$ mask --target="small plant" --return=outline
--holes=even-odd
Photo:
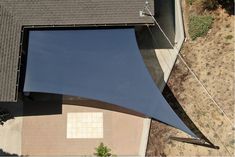
[[[232,39],[233,37],[233,35],[227,35],[225,38],[228,40]]]
[[[228,24],[227,23],[226,28],[229,28],[230,26],[230,24]]]
[[[100,143],[100,144],[96,149],[95,147],[96,153],[94,153],[95,156],[100,157],[110,157],[115,156],[111,154],[111,149],[106,146],[102,143]]]
[[[195,0],[188,0],[189,4],[192,5]]]
[[[191,16],[189,20],[189,34],[192,39],[193,40],[194,40],[198,37],[200,37],[205,36],[211,27],[213,22],[213,18],[210,16]]]

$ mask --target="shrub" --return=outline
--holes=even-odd
[[[225,38],[228,40],[232,39],[233,37],[233,35],[227,35]]]
[[[227,11],[228,14],[233,15],[234,15],[234,4],[235,0],[218,0],[218,2],[222,7],[223,8]]]
[[[218,8],[219,6],[223,6],[221,7],[223,8],[228,12],[226,13],[233,14],[234,14],[234,4],[235,0],[201,0],[203,5],[203,9],[212,10]],[[189,0],[191,1],[193,0]]]
[[[210,16],[191,16],[189,20],[189,34],[192,40],[194,40],[198,37],[205,36],[211,27],[213,20],[214,19]]]
[[[203,3],[204,9],[213,10],[211,9],[216,9],[217,8],[219,4],[218,0],[203,0]]]
[[[96,149],[95,147],[96,153],[94,153],[95,156],[100,157],[109,157],[113,156],[111,153],[111,149],[106,146],[102,143],[100,143],[100,144]]]

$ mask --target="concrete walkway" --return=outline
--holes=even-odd
[[[38,116],[30,116],[24,117],[23,126],[22,154],[27,155],[40,155],[44,156],[49,155],[53,156],[70,155],[91,155],[95,152],[95,148],[102,142],[110,148],[114,154],[123,155],[131,155],[135,156],[138,155],[139,151],[141,137],[143,125],[143,118],[141,117],[135,116],[128,114],[113,111],[100,109],[88,106],[100,106],[105,104],[100,102],[85,100],[71,102],[74,104],[63,104],[62,109],[62,114],[58,114]],[[82,112],[94,112],[103,113],[103,138],[84,138],[86,139],[78,138],[66,138],[67,131],[67,113],[80,113]]]

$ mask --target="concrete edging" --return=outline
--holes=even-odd
[[[155,52],[160,64],[162,69],[164,73],[164,80],[162,84],[160,85],[159,89],[162,91],[164,88],[169,78],[171,72],[175,63],[179,52],[184,42],[185,37],[183,21],[181,5],[181,1],[179,0],[175,0],[175,45],[174,50],[172,49],[165,49],[159,50],[161,49],[156,49]],[[144,121],[143,129],[142,134],[140,148],[139,152],[139,156],[144,156],[146,155],[148,140],[151,123],[151,119],[150,118],[146,118]],[[167,56],[166,54],[167,52]]]

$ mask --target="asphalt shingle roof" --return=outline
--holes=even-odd
[[[71,25],[75,24],[79,25],[84,24],[90,25],[91,24],[137,24],[154,23],[150,17],[139,17],[139,11],[143,9],[146,0],[130,0],[132,1],[124,0],[0,0],[0,101],[16,101],[17,97],[16,95],[17,91],[18,70],[20,46],[21,32],[23,26],[32,25]],[[151,8],[153,9],[154,0],[149,0]]]

